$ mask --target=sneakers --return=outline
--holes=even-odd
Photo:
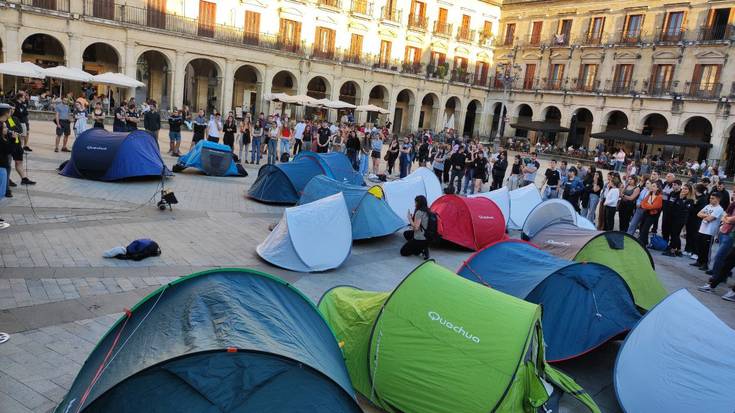
[[[23,150],[27,152],[32,152],[32,149],[31,148],[27,146],[23,146]]]
[[[64,147],[61,149],[61,152],[71,152],[68,148]]]
[[[14,181],[10,180],[9,181],[8,186],[11,187],[17,187],[17,185]]]
[[[690,257],[691,255],[691,253],[687,251],[683,251],[685,252],[680,253],[687,257]]]
[[[26,177],[27,178],[22,178],[21,184],[24,185],[34,185],[37,183],[34,181],[32,181]]]
[[[698,286],[698,290],[702,292],[713,293],[714,291],[714,289],[709,285],[711,284],[707,283],[703,285],[699,287]]]
[[[58,150],[60,149],[56,148],[55,147],[54,152],[58,153],[60,151]]]
[[[727,301],[735,302],[735,291],[731,290],[730,290],[720,298]]]
[[[699,258],[697,254],[691,254],[689,257],[689,258],[694,260],[698,260],[698,258]]]

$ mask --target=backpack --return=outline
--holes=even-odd
[[[663,251],[667,249],[667,243],[661,236],[657,235],[653,235],[650,240],[650,248],[659,251]]]
[[[285,163],[289,162],[290,157],[289,153],[285,152],[284,151],[281,155],[280,160],[281,163]]]
[[[139,239],[130,243],[126,248],[126,254],[124,259],[130,259],[135,261],[139,261],[148,257],[161,255],[161,251],[159,246],[156,242],[149,239]]]
[[[438,218],[437,214],[429,210],[427,213],[428,217],[427,218],[427,226],[424,230],[424,235],[427,241],[430,242],[436,241],[439,237],[438,230]]]

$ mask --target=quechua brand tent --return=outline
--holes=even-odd
[[[507,227],[510,216],[510,192],[507,187],[502,187],[492,191],[486,192],[470,195],[467,197],[483,197],[488,199],[494,202],[500,209],[503,214],[506,225]]]
[[[93,128],[84,132],[77,137],[72,148],[71,158],[60,167],[60,174],[70,177],[104,181],[114,181],[130,178],[159,176],[172,174],[164,164],[155,138],[148,132],[141,130],[129,132],[111,132],[98,128]]]
[[[409,224],[406,217],[408,211],[413,213],[415,205],[415,198],[420,195],[425,196],[429,206],[442,195],[441,185],[438,180],[435,174],[427,168],[419,168],[411,174],[404,178],[397,180],[386,182],[383,186],[388,203],[397,215],[403,220],[405,224]]]
[[[319,308],[341,344],[350,376],[356,389],[373,403],[388,412],[435,413],[535,412],[550,399],[545,384],[550,383],[575,395],[593,411],[599,411],[594,402],[577,384],[545,362],[539,307],[499,292],[465,280],[431,261],[426,261],[405,278],[392,293],[368,292],[349,287],[338,287],[327,292],[320,301]]]
[[[381,187],[376,185],[371,187],[353,185],[340,182],[323,175],[318,175],[311,180],[305,188],[298,204],[303,205],[341,192],[344,197],[349,212],[352,225],[352,239],[357,240],[383,236],[392,234],[404,226],[403,220],[398,217],[386,202],[384,193]]]
[[[306,184],[315,176],[323,174],[338,181],[358,185],[364,185],[364,179],[353,170],[346,156],[340,153],[318,154],[311,152],[302,152],[290,162],[262,166],[259,170],[258,176],[248,192],[248,196],[259,201],[270,203],[289,204],[296,204],[300,197]]]
[[[478,250],[491,243],[499,241],[505,238],[505,222],[500,208],[492,201],[483,197],[468,198],[455,195],[443,195],[432,204],[431,209],[438,217],[438,231],[442,239],[472,250]]]
[[[419,167],[409,175],[415,177],[419,176],[423,178],[427,200],[428,205],[431,206],[437,199],[443,195],[442,185],[433,170],[426,167]]]
[[[538,188],[533,184],[525,186],[509,192],[510,210],[510,218],[508,224],[508,228],[511,229],[521,230],[529,214],[536,206],[542,202],[542,199]]]
[[[191,275],[177,280],[158,289],[133,307],[107,332],[85,362],[66,396],[56,410],[57,413],[80,412],[129,413],[148,412],[295,412],[299,413],[326,412],[360,412],[338,345],[331,331],[310,300],[284,281],[264,273],[243,269],[217,269]]]
[[[633,302],[631,293],[623,279],[613,270],[603,265],[592,263],[580,263],[555,257],[525,242],[517,240],[508,240],[493,244],[474,254],[457,270],[460,276],[533,303],[543,305],[543,324],[547,346],[547,358],[551,361],[561,361],[579,356],[628,331],[641,317]]]
[[[569,202],[563,199],[549,199],[536,205],[526,218],[522,230],[522,234],[525,239],[531,238],[543,229],[552,225],[560,223],[569,224],[581,228],[591,230],[597,229],[590,221],[577,213]]]
[[[233,157],[232,150],[229,146],[212,142],[207,140],[200,140],[190,152],[181,156],[176,164],[173,168],[176,173],[187,168],[193,168],[198,169],[208,175],[215,176],[247,176],[247,173],[243,167],[235,163]]]
[[[629,334],[618,353],[614,375],[615,392],[624,412],[690,412],[729,413],[735,411],[735,401],[732,396],[732,384],[735,380],[735,332],[686,290],[682,289],[673,293],[648,312]]]
[[[648,250],[642,246],[638,240],[626,233],[617,231],[599,231],[582,228],[570,224],[560,223],[546,227],[535,234],[530,240],[536,246],[556,256],[581,262],[591,262],[605,265],[617,272],[626,282],[633,295],[635,304],[643,310],[648,310],[662,300],[667,294],[666,290],[656,274],[654,262]]]
[[[352,240],[352,228],[346,202],[341,192],[310,203],[285,209],[282,219],[269,235],[256,249],[260,257],[272,264],[289,270],[301,272],[313,272],[324,271],[338,267],[349,257]]]

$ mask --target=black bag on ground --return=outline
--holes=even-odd
[[[139,261],[148,257],[157,256],[161,256],[161,251],[159,245],[155,241],[148,239],[139,239],[130,243],[126,248],[126,254],[123,259],[130,259],[135,261]]]
[[[285,163],[289,162],[290,157],[289,153],[285,152],[281,154],[280,161],[281,163]]]

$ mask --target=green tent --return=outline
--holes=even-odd
[[[431,261],[426,261],[405,278],[392,293],[368,292],[349,287],[337,287],[327,292],[320,301],[319,308],[341,345],[353,386],[373,403],[389,412],[435,413],[448,412],[534,412],[549,399],[549,382],[572,394],[594,412],[599,412],[597,405],[573,380],[548,365],[544,357],[540,307],[462,278]]]
[[[630,289],[636,305],[641,309],[648,311],[667,296],[667,292],[656,274],[653,260],[649,252],[637,239],[623,232],[613,231],[596,231],[579,228],[569,224],[560,223],[551,225],[537,232],[530,240],[536,246],[556,256],[580,262],[588,262],[601,264],[607,266],[616,272],[623,278]]]

